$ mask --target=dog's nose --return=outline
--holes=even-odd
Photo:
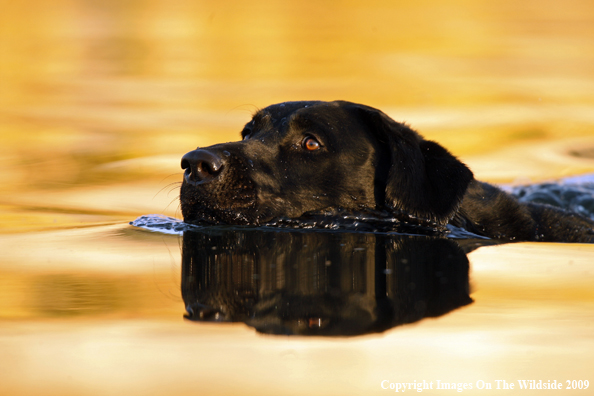
[[[223,159],[214,153],[207,150],[197,149],[186,154],[182,157],[181,164],[182,169],[185,169],[184,177],[186,181],[191,184],[198,184],[210,181],[218,175],[219,175],[223,167],[224,163]]]

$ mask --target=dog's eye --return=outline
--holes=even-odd
[[[319,142],[314,138],[310,136],[308,136],[303,140],[302,144],[303,148],[304,148],[309,151],[313,151],[318,150],[321,146]]]

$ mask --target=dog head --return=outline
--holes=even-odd
[[[425,140],[417,133],[405,125],[396,122],[377,109],[344,101],[328,102],[307,101],[276,104],[257,112],[241,133],[243,140],[196,149],[183,156],[181,165],[185,172],[180,194],[181,210],[186,222],[259,225],[280,218],[299,218],[305,214],[332,208],[339,208],[346,211],[387,211],[395,215],[443,225],[454,215],[473,176],[469,169],[437,143]]]

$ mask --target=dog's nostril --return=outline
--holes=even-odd
[[[181,168],[183,169],[187,169],[190,168],[190,163],[186,159],[182,158],[181,164]]]
[[[198,164],[197,167],[198,172],[206,174],[212,174],[216,173],[207,163],[203,162],[202,162]]]
[[[185,169],[185,180],[192,183],[199,183],[207,181],[218,175],[221,171],[224,163],[223,159],[214,153],[206,150],[195,150],[185,154],[182,158],[181,165],[182,169]]]

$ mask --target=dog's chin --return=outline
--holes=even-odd
[[[194,187],[184,182],[180,192],[180,207],[185,222],[190,224],[203,225],[257,225],[258,221],[258,217],[256,209],[256,198],[254,189],[240,190],[228,187],[215,186],[212,191]]]
[[[214,210],[206,208],[198,208],[198,209],[187,211],[189,212],[183,214],[184,222],[186,223],[198,225],[240,225],[245,226],[254,225],[258,225],[257,220],[249,218],[246,214],[231,210]]]

